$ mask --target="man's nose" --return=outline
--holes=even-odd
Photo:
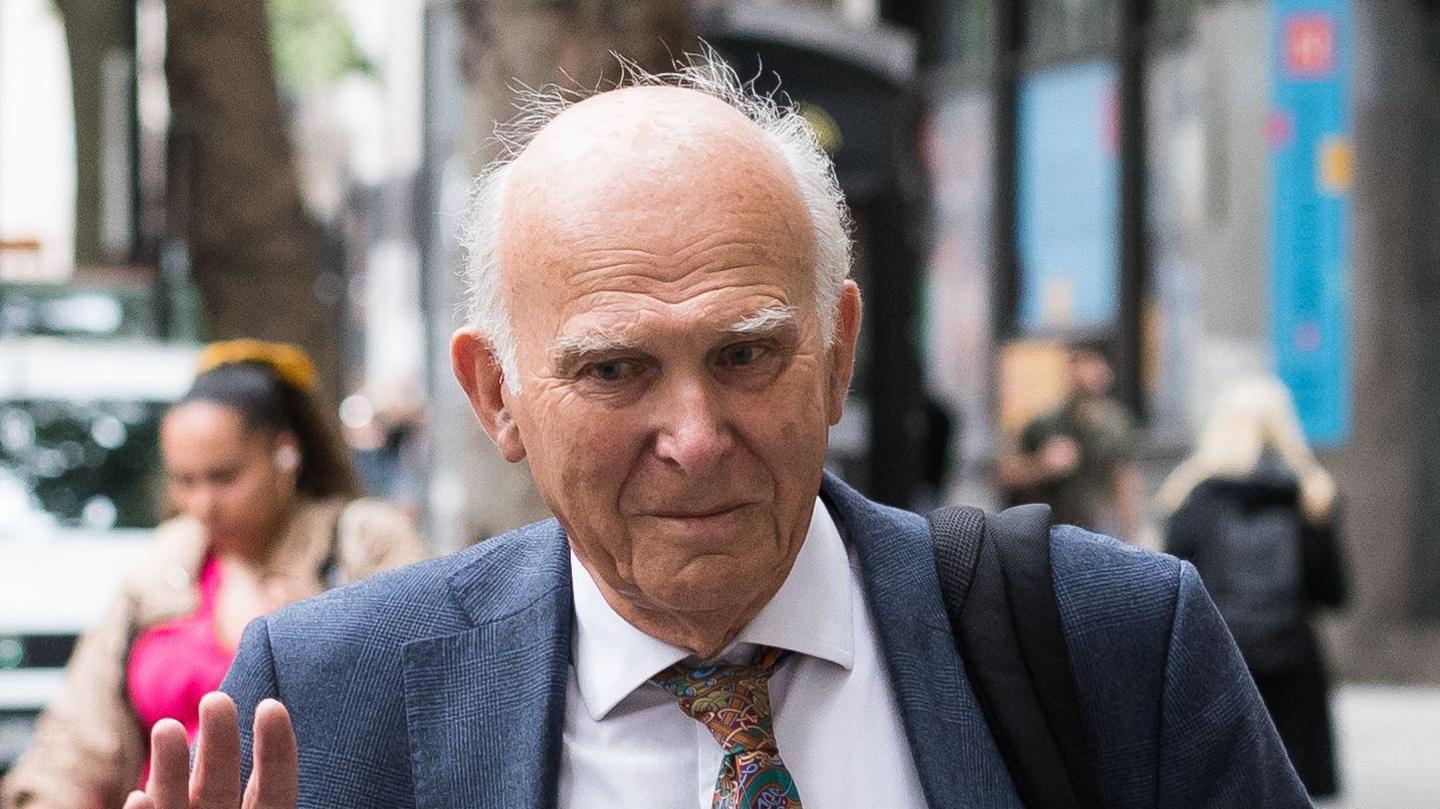
[[[702,380],[680,382],[673,386],[660,404],[656,414],[659,422],[655,443],[656,454],[661,460],[687,470],[705,469],[720,461],[734,445],[734,437],[718,391],[714,390]]]

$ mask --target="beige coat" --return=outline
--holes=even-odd
[[[127,793],[137,787],[147,743],[129,702],[124,677],[130,642],[144,628],[193,612],[198,604],[197,578],[207,548],[201,527],[192,519],[181,517],[166,521],[123,576],[119,595],[100,623],[83,633],[68,666],[63,692],[40,718],[34,743],[0,785],[0,809],[119,809]],[[297,510],[262,575],[289,578],[292,592],[317,594],[326,586],[318,579],[332,553],[341,581],[349,581],[417,561],[425,555],[424,547],[405,516],[384,502],[362,498],[346,504],[340,501],[304,502]]]

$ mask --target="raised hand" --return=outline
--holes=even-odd
[[[131,793],[122,809],[295,809],[298,791],[298,761],[296,740],[288,713],[281,703],[272,699],[263,700],[257,708],[254,723],[254,767],[242,797],[240,790],[240,746],[236,705],[226,694],[216,692],[206,695],[200,703],[200,729],[194,773],[190,771],[185,728],[174,720],[161,720],[152,731],[150,778],[146,790]]]

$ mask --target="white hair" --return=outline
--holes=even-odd
[[[1197,486],[1210,478],[1242,479],[1253,473],[1265,451],[1273,451],[1298,479],[1301,509],[1316,524],[1329,518],[1337,493],[1336,481],[1320,465],[1305,439],[1300,419],[1289,390],[1281,380],[1272,376],[1256,376],[1239,379],[1222,390],[1213,412],[1200,435],[1193,454],[1169,475],[1158,494],[1158,500],[1169,513],[1178,510]]]
[[[708,46],[698,54],[686,54],[671,73],[651,74],[618,55],[624,75],[614,89],[644,86],[672,86],[691,89],[724,101],[757,125],[791,171],[810,217],[815,243],[815,301],[826,346],[831,344],[840,294],[851,267],[851,219],[831,161],[808,123],[789,102],[756,91],[753,81],[745,81]],[[516,342],[500,283],[499,248],[502,209],[510,167],[536,135],[565,110],[599,91],[583,92],[548,85],[537,90],[520,86],[516,91],[517,116],[507,123],[496,125],[494,137],[502,154],[484,169],[473,184],[461,239],[466,252],[465,271],[467,322],[491,343],[511,390],[519,389]]]

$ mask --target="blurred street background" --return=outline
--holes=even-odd
[[[1321,809],[1364,809],[1368,807],[1424,808],[1434,806],[1440,793],[1440,769],[1435,766],[1438,751],[1435,728],[1440,721],[1440,690],[1372,685],[1346,685],[1339,689],[1336,701],[1340,746],[1343,797],[1318,804]]]
[[[165,513],[155,441],[160,413],[189,384],[199,343],[241,335],[296,342],[309,350],[371,491],[403,503],[442,553],[546,515],[523,467],[505,464],[478,428],[448,366],[448,336],[459,323],[461,214],[473,175],[495,151],[489,122],[509,117],[508,87],[553,83],[587,89],[619,75],[612,50],[654,70],[708,42],[742,75],[795,100],[834,159],[855,216],[856,266],[867,309],[856,383],[846,417],[833,432],[830,466],[877,500],[923,510],[948,501],[998,506],[995,468],[1028,420],[1064,400],[1067,344],[1101,344],[1115,367],[1114,394],[1140,425],[1134,453],[1145,501],[1131,541],[1158,548],[1163,510],[1153,502],[1161,481],[1188,454],[1225,381],[1257,372],[1276,374],[1293,394],[1307,438],[1340,485],[1351,604],[1320,626],[1338,691],[1343,807],[1440,807],[1440,226],[1440,3],[1435,0],[835,0],[830,3],[646,0],[0,0],[0,771],[24,743],[35,712],[53,692],[77,630],[95,618],[122,562]]]

